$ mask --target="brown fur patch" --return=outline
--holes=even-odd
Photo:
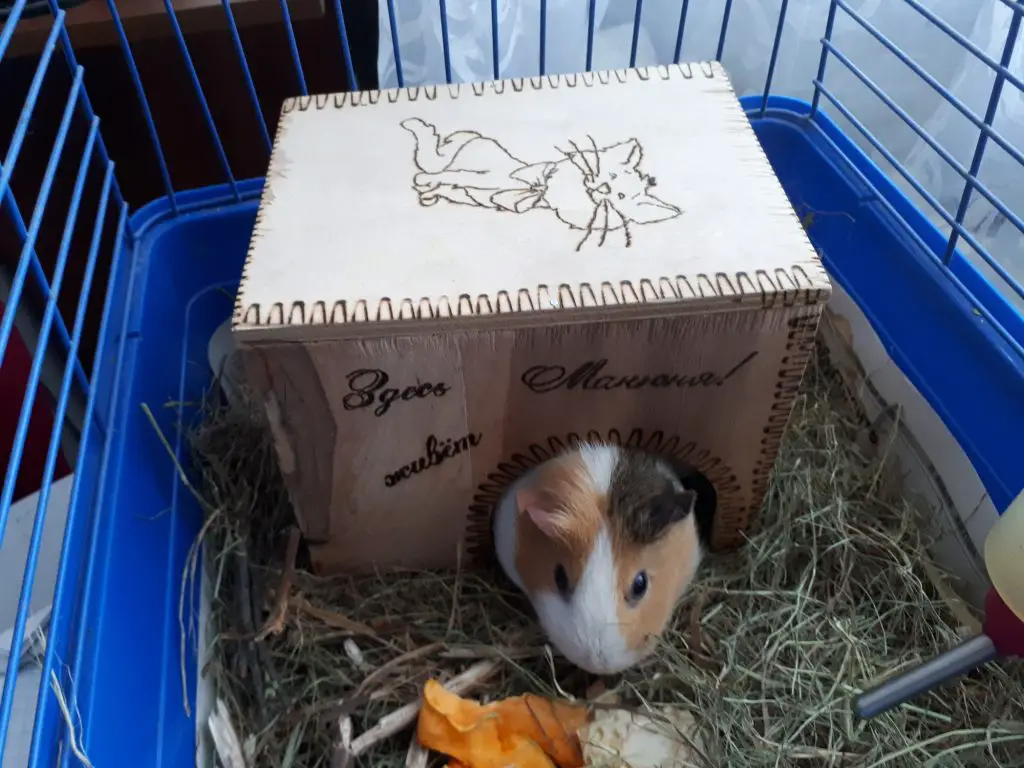
[[[659,538],[650,544],[640,544],[626,536],[618,535],[613,538],[613,554],[617,569],[619,600],[618,616],[628,647],[637,651],[648,650],[663,632],[692,579],[700,562],[701,552],[694,516],[690,515],[683,520],[665,530]],[[649,582],[647,594],[634,607],[629,604],[626,598],[635,575],[642,570],[646,571]]]
[[[532,594],[542,591],[556,591],[554,579],[555,567],[560,564],[565,568],[571,589],[578,583],[598,532],[604,521],[603,510],[607,502],[594,488],[584,463],[578,453],[563,455],[539,467],[529,481],[529,488],[547,493],[553,504],[553,512],[559,516],[560,535],[555,539],[545,535],[526,514],[518,514],[517,526],[516,568],[528,592]]]

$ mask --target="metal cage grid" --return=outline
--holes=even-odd
[[[81,439],[76,456],[68,457],[76,472],[34,722],[30,764],[54,764],[60,739],[66,764],[79,743],[65,728],[70,715],[54,695],[57,686],[71,684],[64,664],[77,671],[85,661],[79,641],[84,619],[77,610],[94,587],[89,565],[96,555],[94,500],[103,498],[113,442],[104,415],[121,396],[122,384],[118,371],[128,333],[128,315],[121,305],[133,292],[135,250],[154,217],[133,217],[117,180],[98,117],[83,84],[85,70],[76,57],[66,25],[66,12],[48,0],[52,21],[0,168],[0,192],[4,214],[20,249],[16,263],[9,257],[9,287],[0,324],[0,356],[5,356],[19,320],[30,315],[39,328],[0,498],[0,544],[7,526],[40,383],[51,390],[53,417],[0,704],[0,756],[7,746],[15,692],[48,501],[65,429],[74,428]],[[1024,84],[1009,68],[1024,14],[1024,3],[1017,0],[994,0],[1012,10],[1012,23],[997,61],[916,0],[900,0],[991,68],[995,77],[984,115],[977,115],[844,0],[830,0],[807,118],[811,124],[822,107],[822,97],[876,149],[951,229],[942,241],[911,224],[903,226],[903,235],[934,264],[991,333],[986,337],[1013,370],[1024,378],[1024,322],[1008,297],[1024,297],[1024,288],[963,225],[972,195],[981,195],[1024,236],[1024,221],[977,177],[990,141],[1024,167],[1024,154],[992,127],[1005,84],[1024,90]],[[172,2],[162,0],[174,41],[203,118],[203,129],[214,147],[225,183],[202,196],[176,189],[139,68],[115,1],[105,0],[148,132],[165,195],[159,213],[165,220],[220,205],[258,199],[261,181],[236,177]],[[840,12],[850,17],[979,130],[970,166],[963,166],[833,43],[833,28]],[[830,62],[850,71],[964,180],[956,213],[949,213],[825,84]],[[37,190],[34,204],[16,200],[12,182],[27,135],[45,118],[37,113],[44,83],[63,65],[70,81],[47,163],[25,187]],[[223,14],[264,149],[269,158],[272,131],[264,117],[232,5],[222,0]],[[790,0],[781,0],[762,94],[742,100],[752,119],[766,118],[782,103],[771,89]],[[306,77],[287,0],[279,0],[297,94],[308,95]],[[969,244],[1005,283],[999,287],[956,268],[961,240]],[[349,90],[359,89],[342,0],[331,0]],[[75,119],[85,126],[82,153],[69,190],[58,191],[58,165],[73,162],[66,152]],[[880,176],[854,167],[853,171],[894,222],[906,222],[907,209],[879,191]],[[89,376],[85,373],[83,339],[87,309],[97,300],[104,307]],[[52,268],[47,275],[38,251],[47,215],[64,221]],[[0,76],[9,63],[5,58],[28,1],[15,0],[0,33]],[[66,285],[72,239],[84,231],[87,259],[79,285]],[[393,46],[398,85],[405,86],[394,0],[384,0],[392,34],[379,44]],[[501,78],[497,0],[490,0],[492,76]],[[439,0],[446,81],[453,82],[446,0]],[[546,73],[547,0],[540,0],[540,52],[537,73]],[[680,62],[690,0],[681,0],[673,59]],[[585,66],[589,72],[593,61],[596,0],[580,0],[590,4]],[[734,0],[725,0],[715,56],[722,59]],[[629,66],[635,65],[644,0],[636,0]],[[61,311],[57,303],[62,291],[78,291],[74,312]],[[841,154],[849,149],[833,132],[821,131],[821,138]],[[98,190],[94,210],[83,210],[84,191],[89,184]],[[110,266],[106,286],[93,285],[101,258]],[[69,424],[69,412],[77,401],[85,406],[78,423]],[[45,374],[57,354],[60,380]],[[94,483],[97,487],[84,497],[82,487]]]

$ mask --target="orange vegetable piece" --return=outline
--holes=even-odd
[[[428,680],[424,689],[424,699],[417,726],[417,737],[422,745],[450,757],[449,768],[504,768],[510,764],[520,768],[584,768],[582,753],[576,731],[590,719],[585,708],[551,700],[529,694],[485,705],[458,697],[434,680]]]

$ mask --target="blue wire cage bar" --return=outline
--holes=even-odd
[[[15,692],[50,493],[71,397],[88,398],[77,455],[67,458],[75,472],[30,747],[30,766],[76,765],[75,750],[86,750],[96,765],[192,765],[196,724],[180,701],[195,706],[196,652],[178,644],[179,599],[185,612],[196,611],[197,596],[180,594],[179,576],[200,520],[137,406],[165,387],[176,387],[182,404],[204,379],[186,360],[196,351],[178,336],[201,338],[226,317],[263,180],[237,172],[173,4],[163,3],[177,57],[165,66],[182,70],[201,119],[187,125],[191,142],[209,142],[223,183],[197,189],[179,188],[162,136],[183,126],[159,123],[138,59],[115,0],[105,0],[145,132],[164,197],[133,210],[119,186],[114,161],[121,148],[108,147],[67,30],[68,13],[49,0],[49,27],[0,166],[1,209],[19,245],[0,326],[0,355],[6,356],[19,313],[33,313],[40,326],[0,498],[0,544],[4,541],[34,406],[39,398],[46,355],[59,350],[63,374],[52,390],[53,419],[0,702],[0,756],[9,744]],[[1024,154],[993,127],[1002,92],[1024,84],[1009,68],[1020,34],[1024,2],[998,0],[1013,16],[999,58],[995,60],[917,0],[899,0],[989,68],[995,77],[983,116],[975,113],[844,0],[830,0],[810,102],[772,92],[790,0],[781,0],[763,90],[741,100],[789,197],[819,210],[846,211],[850,217],[821,218],[808,232],[835,281],[857,302],[893,358],[957,438],[1000,510],[1024,487],[1024,469],[1012,438],[1024,431],[1024,321],[1011,299],[1024,296],[1024,287],[964,225],[969,202],[980,195],[1024,237],[1024,220],[977,177],[990,144],[998,145],[1012,162],[1024,165]],[[959,162],[840,48],[832,34],[841,18],[851,19],[979,131],[969,165]],[[964,180],[955,212],[947,211],[843,101],[827,77],[836,68],[851,74]],[[252,121],[266,164],[274,128],[263,112],[251,50],[246,50],[231,1],[221,0],[228,50],[252,112],[235,119]],[[47,161],[27,198],[24,184],[14,189],[28,136],[41,128],[40,94],[51,88],[66,88]],[[288,0],[279,0],[280,18],[294,95],[306,96],[317,72],[302,56]],[[338,0],[331,0],[339,54],[337,66],[349,91],[361,88],[351,41],[352,9]],[[0,31],[0,78],[13,66],[8,50],[24,17],[28,0],[15,1]],[[378,42],[393,52],[398,85],[406,85],[395,0],[383,0],[390,33]],[[882,172],[828,114],[844,117],[861,138],[894,166],[895,176]],[[490,56],[493,78],[502,77],[498,2],[490,0]],[[454,77],[447,0],[438,0],[445,81]],[[545,75],[550,49],[547,0],[540,0],[538,75]],[[943,235],[895,185],[901,177],[950,229]],[[672,62],[687,61],[684,37],[691,0],[680,0]],[[40,259],[43,223],[62,221],[50,269]],[[715,56],[727,56],[734,0],[724,0]],[[82,336],[93,307],[101,317],[87,374]],[[587,6],[586,69],[593,68],[596,0],[582,0]],[[635,1],[628,63],[635,66],[645,4]],[[67,279],[73,242],[80,234],[85,262],[80,281]],[[988,280],[959,247],[966,242],[1003,283]],[[172,513],[152,522],[132,518],[132,504],[160,513],[162,499]],[[56,694],[58,687],[76,704],[73,733]],[[176,284],[174,298],[150,307],[160,282]],[[169,409],[156,417],[169,435],[179,414]],[[73,311],[60,311],[59,298],[73,291]],[[124,554],[126,541],[141,555]]]

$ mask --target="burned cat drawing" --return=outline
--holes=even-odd
[[[416,117],[400,123],[415,138],[413,186],[421,206],[432,206],[441,201],[513,214],[546,211],[582,235],[575,246],[578,252],[588,241],[602,247],[611,237],[631,247],[634,227],[666,221],[681,216],[682,210],[652,194],[657,179],[642,170],[643,149],[635,137],[600,148],[591,137],[582,147],[568,140],[569,150],[553,149],[556,158],[527,162],[516,157],[497,140],[474,131],[456,131],[443,136],[430,124]]]

